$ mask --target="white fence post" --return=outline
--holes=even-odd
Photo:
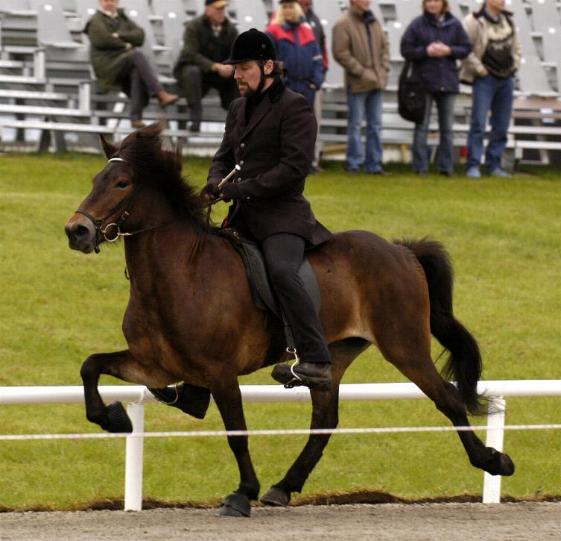
[[[126,438],[125,479],[124,511],[142,511],[143,474],[143,455],[144,437],[134,435],[136,433],[144,433],[144,408],[143,404],[135,403],[130,403],[127,407],[127,412],[131,420],[133,427],[133,434]]]
[[[499,452],[503,451],[506,402],[502,397],[496,397],[489,401],[488,419],[487,422],[488,428],[486,438],[486,446],[495,448]],[[500,503],[501,497],[501,475],[494,476],[486,472],[484,474],[484,482],[482,503]]]

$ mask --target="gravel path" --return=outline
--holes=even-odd
[[[292,541],[357,540],[394,541],[557,541],[561,540],[561,503],[506,503],[498,505],[488,505],[468,503],[453,504],[400,504],[321,506],[305,506],[285,508],[254,508],[250,519],[217,518],[215,509],[165,509],[149,510],[138,513],[117,511],[0,513],[0,541],[131,541],[154,540],[177,541],[181,540],[208,541]]]

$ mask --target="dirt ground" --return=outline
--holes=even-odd
[[[466,503],[445,504],[396,504],[292,507],[288,508],[254,508],[250,519],[218,518],[214,509],[158,509],[139,512],[105,511],[0,513],[0,541],[137,541],[148,540],[183,541],[187,540],[204,541],[292,541],[356,540],[395,541],[548,541],[561,541],[561,503],[508,503],[493,505]]]

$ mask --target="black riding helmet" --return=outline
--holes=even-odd
[[[273,42],[267,34],[254,28],[238,35],[232,46],[229,58],[222,63],[232,65],[252,60],[259,61],[276,60],[276,52]]]

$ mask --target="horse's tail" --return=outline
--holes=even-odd
[[[424,239],[417,241],[401,241],[397,243],[407,247],[413,252],[424,270],[429,290],[430,306],[430,320],[431,332],[448,352],[449,356],[442,370],[443,377],[455,380],[461,396],[468,410],[474,415],[482,412],[482,400],[477,391],[477,384],[482,372],[482,363],[479,347],[476,340],[464,326],[453,315],[453,270],[448,254],[441,243]]]

